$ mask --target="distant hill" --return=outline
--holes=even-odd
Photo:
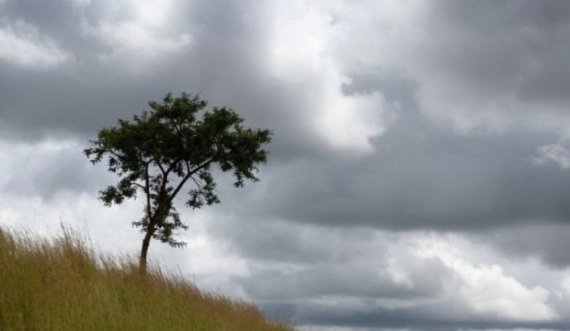
[[[140,331],[149,330],[165,331],[176,330],[197,330],[290,331],[295,329],[291,326],[267,320],[255,306],[218,295],[207,294],[199,291],[195,286],[181,279],[156,270],[143,277],[138,271],[137,265],[129,259],[119,260],[97,256],[78,236],[69,231],[64,231],[60,237],[51,240],[41,239],[29,234],[13,234],[0,230],[0,330],[77,331],[126,330]]]

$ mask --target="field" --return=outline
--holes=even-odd
[[[292,326],[267,320],[255,306],[216,295],[203,293],[190,283],[182,279],[155,269],[142,276],[132,259],[105,258],[98,255],[87,244],[71,231],[63,231],[59,237],[47,240],[28,234],[15,234],[0,230],[0,330],[46,331],[115,330],[211,330],[276,331],[295,330]]]

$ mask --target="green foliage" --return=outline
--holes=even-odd
[[[191,184],[185,203],[189,207],[194,209],[220,202],[215,190],[216,184],[211,171],[213,165],[218,165],[223,172],[231,171],[235,177],[234,186],[241,187],[248,181],[257,181],[256,173],[258,164],[267,162],[267,151],[261,147],[271,141],[271,131],[264,129],[253,129],[244,127],[242,119],[231,109],[224,107],[204,111],[208,103],[198,97],[183,93],[178,98],[168,93],[162,102],[149,101],[150,110],[136,116],[130,121],[120,119],[116,127],[102,129],[95,140],[91,141],[91,146],[84,151],[94,164],[106,159],[109,171],[120,177],[118,183],[101,191],[100,199],[107,205],[120,204],[126,199],[133,199],[140,195],[146,198],[145,214],[141,220],[133,223],[150,237],[154,238],[174,246],[181,246],[185,244],[174,239],[173,235],[176,229],[187,229],[173,205],[174,199],[187,183]]]

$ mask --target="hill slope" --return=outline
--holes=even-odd
[[[290,326],[268,321],[256,307],[219,296],[201,293],[196,287],[175,277],[165,275],[157,270],[144,277],[140,276],[134,262],[99,258],[76,236],[67,231],[58,238],[50,241],[29,236],[9,234],[0,230],[0,330],[39,330],[43,331],[110,330],[209,330],[279,331],[294,330]]]

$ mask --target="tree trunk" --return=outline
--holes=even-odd
[[[144,239],[143,238],[139,262],[139,269],[142,274],[146,274],[147,268],[147,255],[149,246],[153,235],[157,228],[157,225],[162,223],[164,217],[162,214],[162,210],[166,208],[159,202],[159,204],[156,209],[152,217],[149,213],[149,222],[146,231]]]
[[[141,251],[139,261],[139,269],[141,273],[146,274],[147,268],[147,255],[150,242],[150,239],[151,241],[155,226],[152,221],[149,225],[142,243]]]

